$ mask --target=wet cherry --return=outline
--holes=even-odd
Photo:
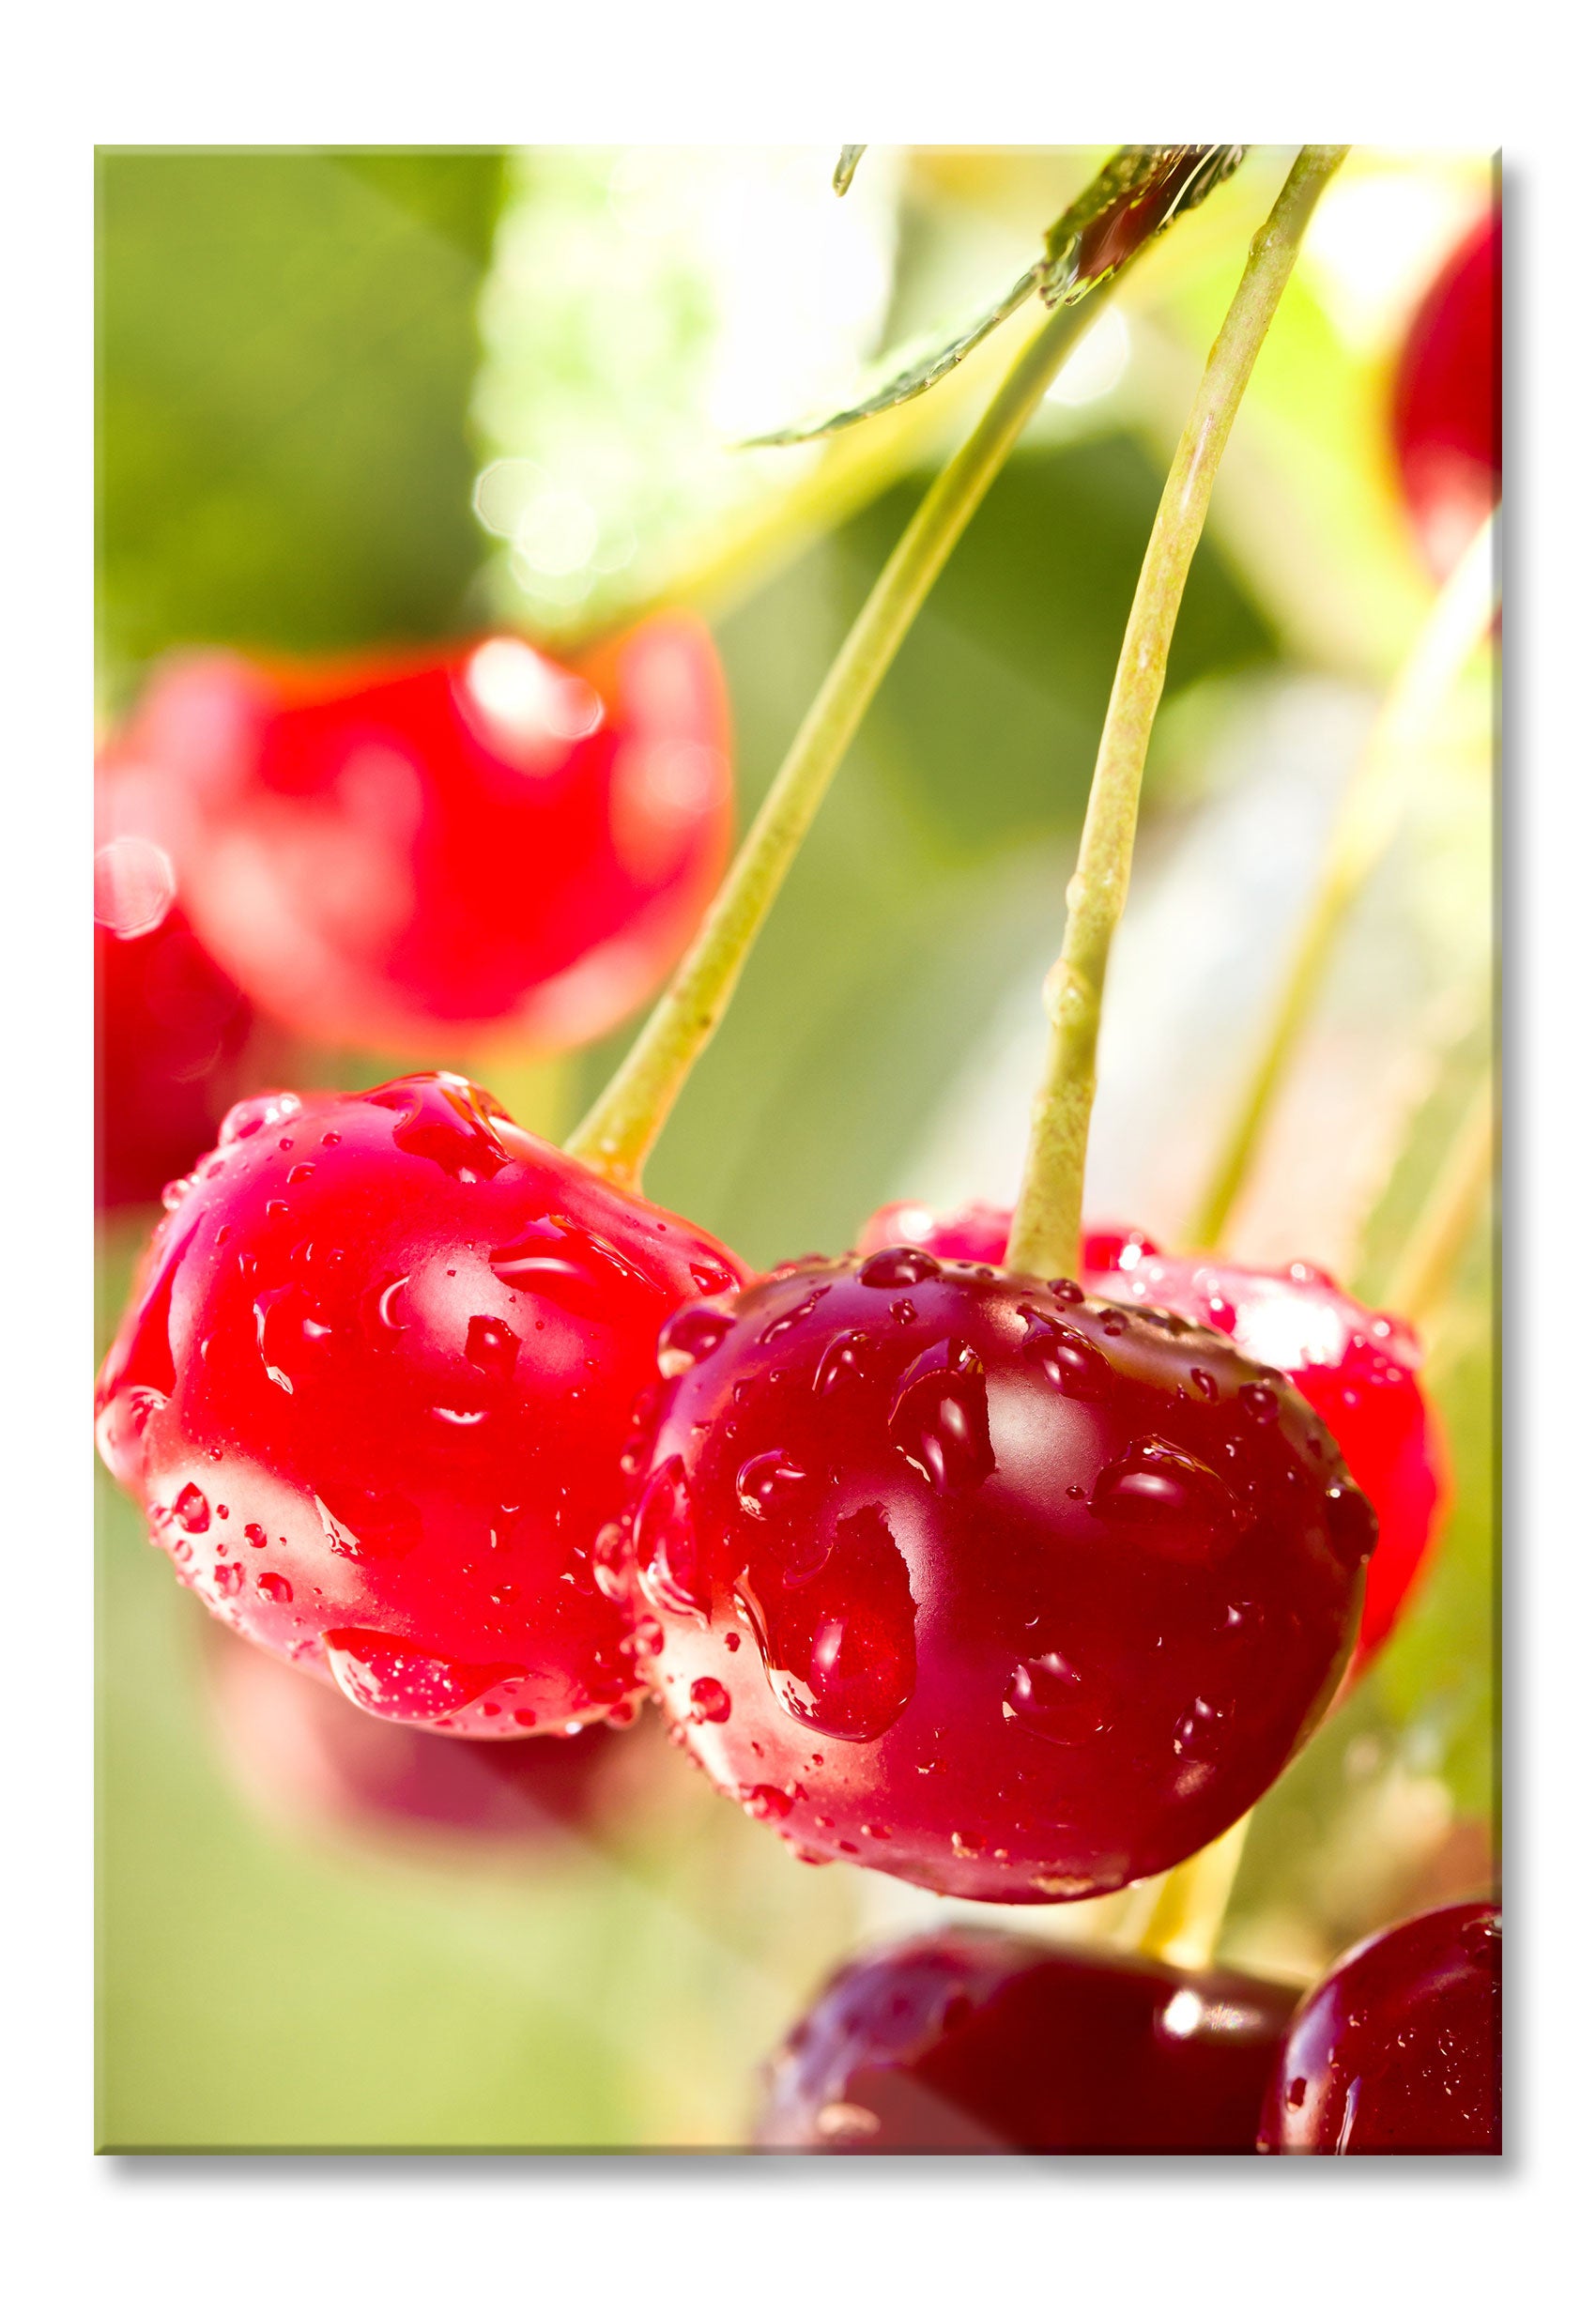
[[[335,1680],[351,1698],[383,1718],[492,1737],[561,1728],[631,1704],[637,1691],[620,1617],[592,1582],[592,1540],[620,1505],[630,1417],[652,1369],[661,1320],[742,1275],[732,1257],[693,1225],[614,1187],[520,1128],[466,1080],[428,1073],[363,1094],[264,1097],[233,1110],[215,1153],[172,1190],[99,1385],[97,1434],[106,1464],[140,1501],[183,1578],[232,1628]]]
[[[1285,1372],[1329,1428],[1355,1480],[1374,1509],[1381,1538],[1368,1570],[1366,1596],[1352,1667],[1359,1672],[1383,1646],[1413,1591],[1435,1533],[1446,1479],[1442,1434],[1419,1382],[1421,1344],[1402,1319],[1363,1307],[1313,1266],[1298,1263],[1278,1271],[1254,1270],[1217,1260],[1166,1255],[1141,1232],[1096,1230],[1082,1237],[1082,1271],[1093,1291],[1126,1302],[1150,1304],[1216,1327],[1247,1355]],[[861,1232],[861,1249],[900,1241],[923,1246],[928,1251],[993,1265],[1002,1263],[1010,1219],[1008,1209],[977,1204],[943,1218],[920,1204],[902,1203],[882,1208]]]
[[[1501,1933],[1499,1909],[1482,1902],[1435,1909],[1374,1936],[1347,1953],[1304,2001],[1282,2043],[1260,2126],[1258,2149],[1269,2154],[1492,2154],[1501,2152]]]
[[[1438,578],[1450,573],[1501,495],[1501,222],[1498,207],[1484,214],[1449,254],[1410,323],[1395,373],[1391,411],[1392,432],[1404,496],[1425,554]]]
[[[353,1705],[327,1683],[216,1624],[206,1640],[206,1683],[219,1743],[241,1792],[271,1817],[299,1831],[371,1835],[422,1850],[443,1834],[453,1840],[452,1858],[466,1841],[491,1848],[551,1843],[566,1832],[601,1832],[641,1794],[668,1753],[657,1744],[649,1756],[637,1745],[654,1738],[643,1732],[618,1734],[605,1725],[517,1740],[486,1740],[391,1726]]]
[[[308,1037],[405,1050],[573,1045],[597,1036],[644,1000],[681,952],[716,882],[730,835],[729,735],[718,661],[706,630],[688,618],[657,617],[575,667],[553,664],[520,637],[499,635],[447,655],[378,661],[318,672],[272,670],[224,653],[176,660],[153,682],[125,741],[161,784],[186,899],[206,947],[264,1009]]]
[[[982,1926],[949,1926],[866,1953],[836,1973],[767,2067],[754,2142],[765,2148],[828,2154],[1252,2154],[1261,2103],[1297,1991],[1231,1971],[1188,1971],[1112,1951],[1051,1944]]]
[[[906,1247],[809,1262],[755,1282],[730,1301],[695,1306],[662,1330],[660,1366],[668,1380],[623,1521],[600,1550],[600,1580],[637,1607],[637,1656],[682,1737],[715,1781],[808,1858],[841,1856],[963,1897],[1024,1902],[1092,1896],[1172,1865],[1228,1827],[1276,1777],[1334,1692],[1356,1625],[1373,1520],[1322,1425],[1288,1384],[1200,1326],[1084,1298],[1074,1285],[998,1278]]]

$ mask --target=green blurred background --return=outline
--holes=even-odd
[[[830,151],[101,150],[99,162],[99,671],[109,723],[163,649],[200,640],[305,653],[515,624],[559,646],[671,591],[712,613],[731,691],[742,815],[751,812],[940,451],[1009,352],[1005,341],[855,456],[845,517],[804,512],[820,451],[729,452],[735,438],[841,401],[873,355],[979,304],[1030,260],[1039,231],[1105,156],[1097,150],[870,151],[845,203],[829,192]],[[216,1737],[197,1607],[102,1472],[99,1489],[100,2144],[108,2150],[735,2146],[757,2063],[856,1939],[947,1915],[946,1904],[845,1869],[799,1866],[679,1763],[651,1765],[620,1829],[499,1850],[311,1830],[263,1807]],[[1263,151],[1151,255],[1067,372],[980,512],[899,656],[650,1170],[650,1188],[759,1262],[844,1245],[874,1204],[915,1190],[999,1195],[1013,1187],[1048,964],[1114,656],[1168,454],[1206,346],[1289,156]],[[1358,152],[1327,198],[1239,421],[1184,608],[1149,774],[1136,886],[1112,987],[1088,1212],[1175,1230],[1188,1208],[1372,705],[1433,596],[1400,513],[1384,423],[1392,346],[1431,268],[1490,188],[1486,159]],[[1370,1924],[1489,1878],[1496,1798],[1496,1437],[1491,1229],[1484,1221],[1434,1342],[1457,1492],[1439,1563],[1377,1669],[1260,1809],[1226,1934],[1227,1955],[1304,1979]],[[1378,1290],[1491,1048],[1492,713],[1476,680],[1412,771],[1403,836],[1357,914],[1235,1234],[1243,1252],[1305,1255]],[[609,1071],[625,1034],[571,1060],[491,1080],[527,1122],[557,1132]],[[110,1337],[144,1219],[102,1223],[99,1346]],[[376,1065],[308,1052],[296,1079],[370,1081]],[[1064,1933],[1125,1920],[1102,1906],[1021,1919]]]

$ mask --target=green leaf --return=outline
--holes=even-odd
[[[833,187],[838,196],[845,195],[850,187],[858,164],[866,147],[863,144],[843,146],[833,177]]]

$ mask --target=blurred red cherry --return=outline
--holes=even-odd
[[[1369,1565],[1362,1619],[1351,1666],[1358,1674],[1385,1644],[1413,1591],[1438,1524],[1447,1474],[1442,1434],[1418,1380],[1422,1345],[1404,1320],[1365,1308],[1313,1266],[1297,1262],[1280,1271],[1255,1270],[1212,1259],[1168,1256],[1140,1231],[1100,1229],[1083,1234],[1082,1276],[1091,1292],[1130,1304],[1155,1306],[1217,1328],[1245,1355],[1286,1372],[1333,1434],[1352,1477],[1374,1508],[1381,1537]],[[901,1242],[944,1256],[1000,1265],[1007,1245],[1009,1210],[975,1203],[945,1217],[912,1201],[881,1207],[859,1233],[862,1251]]]
[[[451,1739],[382,1722],[352,1704],[331,1686],[208,1621],[204,1651],[207,1690],[221,1745],[241,1791],[271,1816],[299,1829],[377,1834],[418,1844],[442,1835],[499,1846],[548,1842],[564,1832],[601,1832],[641,1794],[665,1748],[658,1729],[618,1733],[606,1725],[514,1741]]]
[[[1392,433],[1404,495],[1426,558],[1439,580],[1448,575],[1501,495],[1501,226],[1499,207],[1492,207],[1451,251],[1417,310],[1399,355],[1392,393]]]
[[[128,744],[167,785],[174,847],[191,915],[209,952],[267,1012],[317,1041],[406,1051],[557,1049],[597,1037],[647,999],[685,944],[718,879],[729,845],[731,802],[727,710],[717,657],[705,629],[673,614],[652,619],[575,666],[556,665],[521,638],[501,634],[451,652],[318,669],[266,667],[225,653],[174,660],[149,686]]]
[[[836,2154],[1251,2154],[1264,2095],[1297,1991],[1225,1970],[1184,1971],[1136,1956],[961,1924],[869,1950],[836,1974],[768,2066],[755,2139],[763,2148]]]

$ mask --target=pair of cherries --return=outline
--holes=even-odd
[[[710,1776],[806,1859],[847,1858],[966,1898],[1029,1901],[1097,1895],[1175,1863],[1222,1831],[1267,1788],[1334,1694],[1354,1644],[1376,1523],[1331,1434],[1413,1385],[1404,1341],[1306,1273],[1273,1280],[1209,1269],[1203,1323],[1158,1298],[1151,1250],[1125,1238],[1086,1296],[908,1243],[796,1265],[757,1280],[714,1238],[534,1140],[464,1079],[428,1073],[361,1095],[257,1097],[231,1112],[213,1155],[173,1188],[99,1388],[99,1443],[185,1580],[223,1621],[391,1722],[495,1740],[627,1721],[650,1691]],[[1219,1330],[1227,1308],[1274,1334],[1275,1351],[1248,1357]],[[1317,1413],[1302,1391],[1310,1361],[1338,1383]]]
[[[554,663],[506,633],[446,653],[325,668],[270,668],[224,652],[176,658],[161,668],[96,772],[96,969],[100,1056],[100,1203],[146,1200],[200,1154],[238,1095],[279,1066],[288,1038],[409,1052],[567,1047],[599,1036],[654,990],[695,927],[726,859],[731,818],[729,723],[719,664],[707,630],[688,617],[656,616],[574,666]]]
[[[1351,1949],[1298,2005],[1294,1989],[1220,1969],[1186,1972],[1135,1956],[1059,1947],[980,1927],[949,1927],[864,1955],[836,1975],[769,2064],[754,2142],[765,2149],[825,2154],[1440,2154],[1501,2153],[1501,1938],[1499,1910],[1482,1903],[1429,1910]]]

